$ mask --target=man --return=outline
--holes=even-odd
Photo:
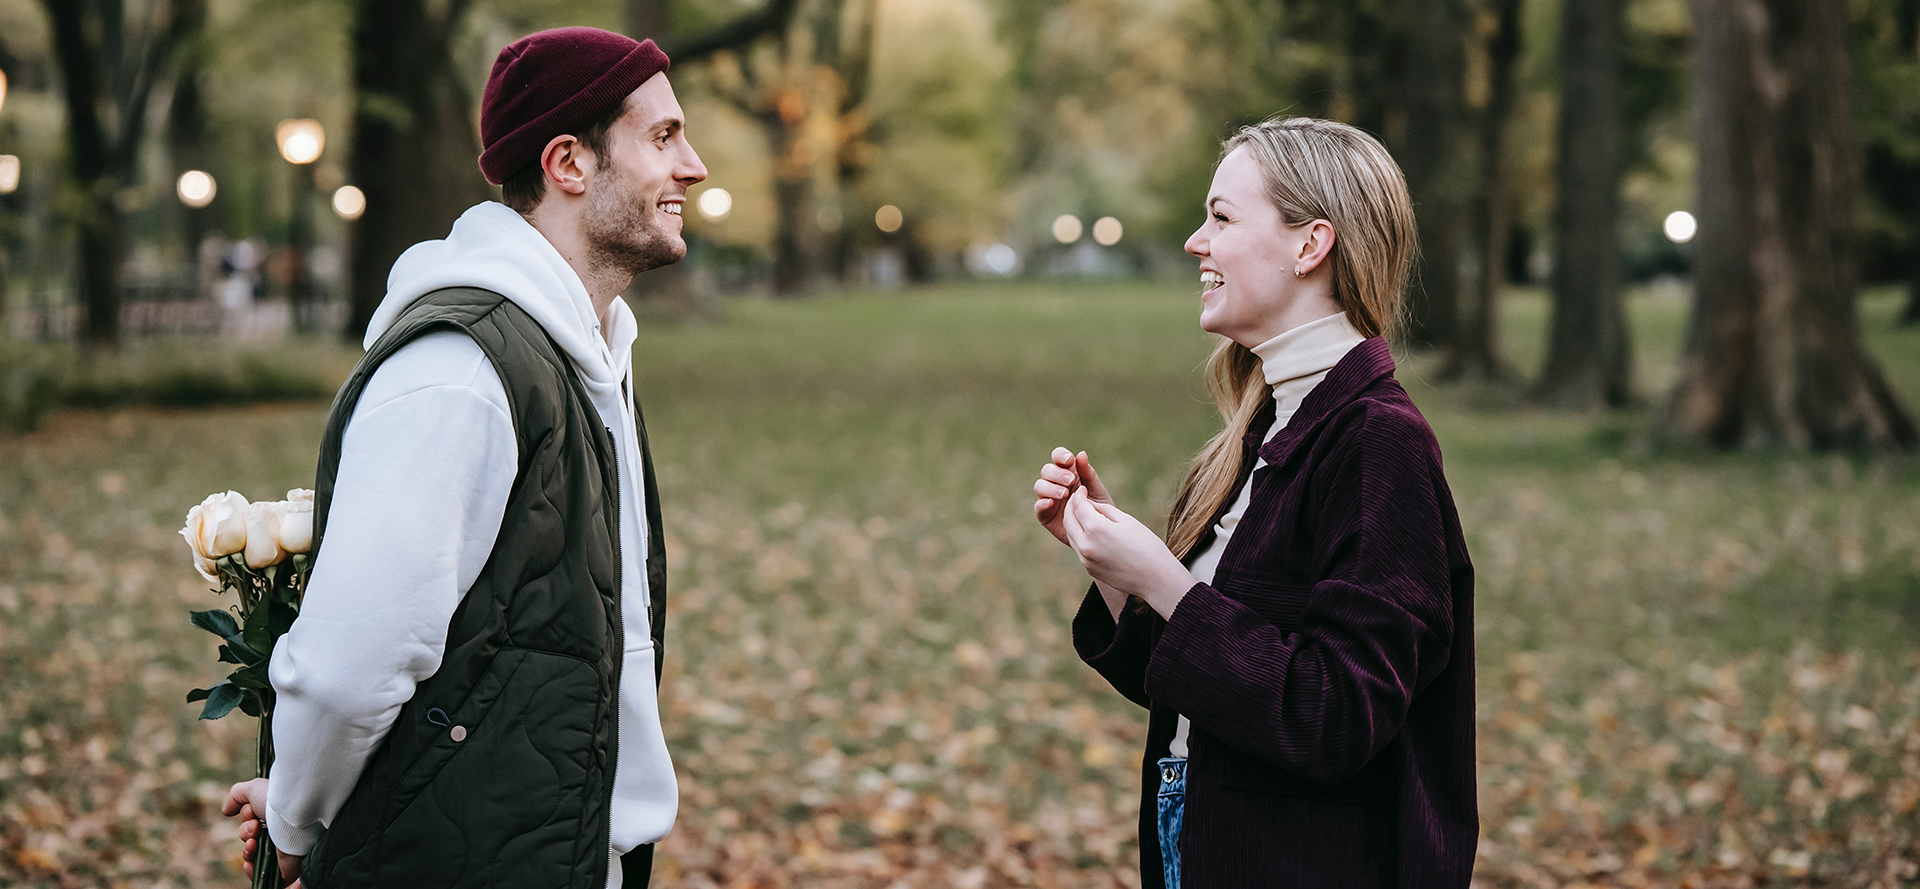
[[[244,817],[240,836],[251,851],[261,814],[285,875],[309,887],[646,886],[655,842],[673,825],[677,788],[657,715],[664,565],[653,473],[630,377],[635,317],[618,297],[637,272],[682,259],[681,213],[687,188],[706,178],[666,75],[669,59],[655,46],[594,28],[566,28],[529,35],[501,51],[483,94],[481,168],[505,200],[468,209],[445,240],[417,244],[397,261],[365,339],[368,352],[333,404],[316,480],[315,567],[299,618],[276,648],[269,673],[279,697],[272,727],[278,757],[268,778],[235,785],[223,811]]]

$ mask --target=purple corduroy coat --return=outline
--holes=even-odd
[[[1239,484],[1253,484],[1249,508],[1230,539],[1211,584],[1195,583],[1167,620],[1133,602],[1116,624],[1098,591],[1090,589],[1072,625],[1077,653],[1126,697],[1150,710],[1141,802],[1141,878],[1147,889],[1164,889],[1156,819],[1160,758],[1166,756],[1180,714],[1191,720],[1185,820],[1180,840],[1182,889],[1257,887],[1467,887],[1477,844],[1471,566],[1433,432],[1392,375],[1395,366],[1385,340],[1372,337],[1353,348],[1305,399],[1287,427],[1262,446],[1274,413],[1270,402],[1244,438]],[[1255,451],[1270,464],[1252,474]]]

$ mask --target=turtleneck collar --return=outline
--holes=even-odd
[[[1273,390],[1280,419],[1290,417],[1307,395],[1350,350],[1366,339],[1349,322],[1346,313],[1342,312],[1295,327],[1251,349],[1261,359],[1265,378]]]

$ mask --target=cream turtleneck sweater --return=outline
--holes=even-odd
[[[1251,349],[1261,360],[1265,379],[1272,388],[1277,413],[1267,435],[1268,441],[1284,428],[1307,396],[1351,349],[1365,339],[1349,322],[1345,313],[1337,313],[1287,331]],[[1250,503],[1251,483],[1242,485],[1231,508],[1216,523],[1214,540],[1197,556],[1189,569],[1197,582],[1211,583],[1222,555]],[[1169,751],[1173,757],[1187,758],[1189,721],[1182,715]],[[1265,459],[1256,459],[1255,471],[1266,465]]]

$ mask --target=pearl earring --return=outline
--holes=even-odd
[[[1296,266],[1294,270],[1297,277],[1304,277],[1304,274],[1300,266]]]

